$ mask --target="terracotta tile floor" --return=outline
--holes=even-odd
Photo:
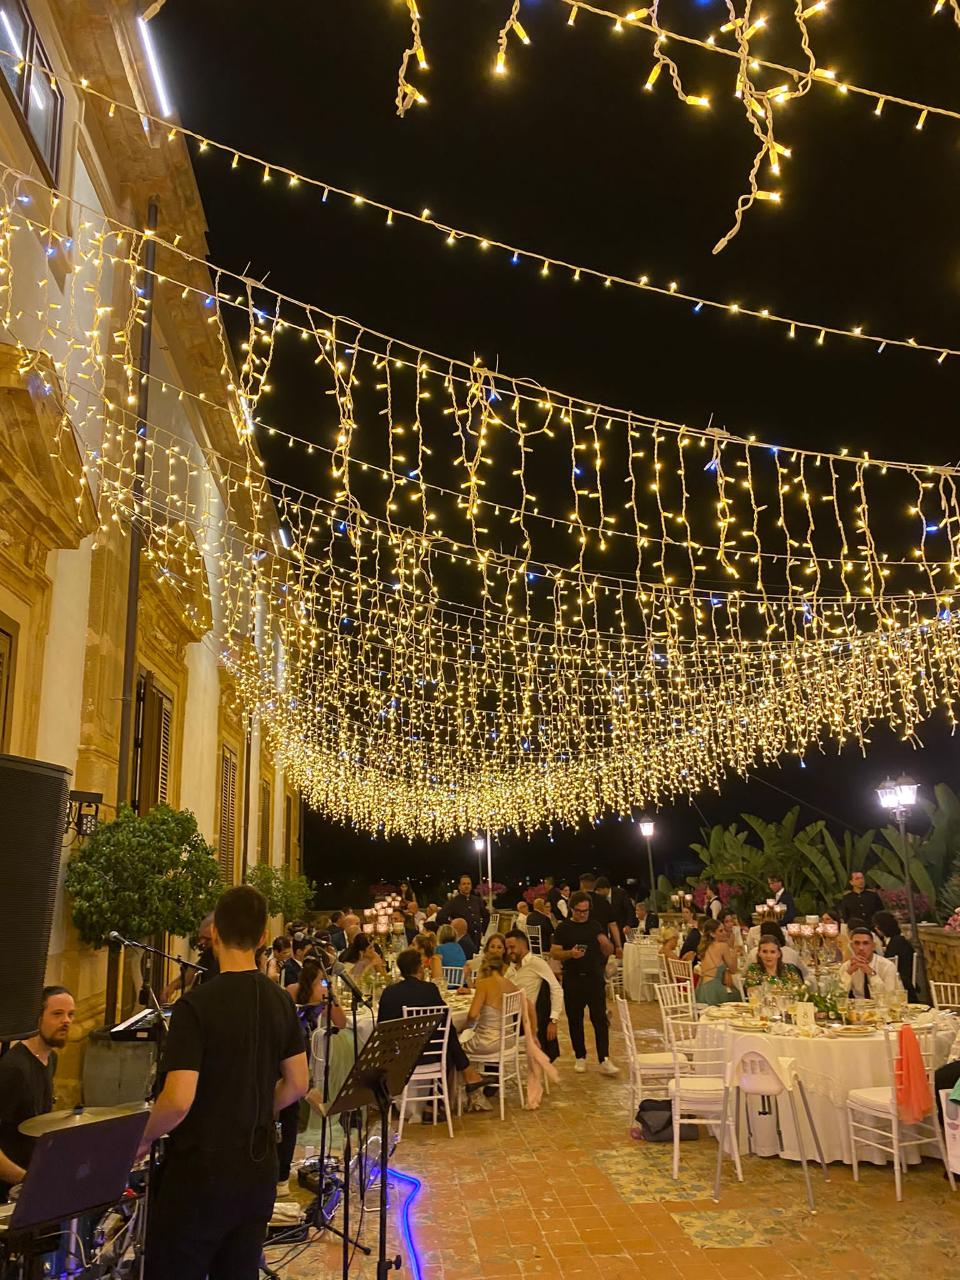
[[[514,1097],[502,1124],[497,1111],[456,1119],[454,1141],[443,1126],[408,1125],[391,1164],[423,1182],[409,1209],[411,1233],[419,1254],[419,1272],[401,1235],[401,1207],[410,1195],[409,1187],[393,1184],[389,1217],[390,1249],[404,1254],[402,1276],[415,1280],[491,1280],[524,1276],[618,1280],[648,1275],[660,1280],[767,1280],[787,1276],[849,1280],[866,1278],[942,1280],[960,1275],[960,1192],[952,1196],[937,1162],[927,1160],[906,1174],[903,1203],[896,1204],[892,1170],[862,1165],[859,1186],[846,1166],[831,1165],[829,1186],[813,1175],[818,1214],[808,1215],[800,1167],[778,1159],[745,1158],[743,1185],[726,1164],[720,1204],[710,1198],[717,1146],[709,1137],[683,1145],[680,1182],[670,1176],[671,1145],[640,1144],[629,1136],[627,1082],[600,1077],[592,1057],[587,1075],[575,1075],[569,1044],[563,1040],[559,1083],[537,1112],[521,1112]],[[268,1260],[286,1280],[340,1276],[340,1242],[321,1238],[295,1258],[271,1249]],[[631,1005],[636,1027],[657,1025],[654,1005]],[[351,1274],[361,1280],[374,1280],[375,1260],[357,1255]],[[361,1239],[375,1248],[378,1219],[369,1215]],[[611,1055],[620,1066],[626,1064],[621,1037],[613,1034]]]

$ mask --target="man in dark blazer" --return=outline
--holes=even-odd
[[[401,975],[401,979],[385,988],[381,994],[377,1015],[378,1023],[404,1018],[404,1006],[413,1009],[445,1005],[444,999],[436,985],[422,979],[423,955],[415,948],[407,948],[397,956],[397,965]],[[456,1028],[451,1024],[448,1041],[447,1060],[454,1069],[463,1073],[468,1095],[473,1095],[484,1085],[484,1078],[475,1068],[471,1067],[467,1056],[460,1043]]]
[[[768,877],[768,885],[770,892],[776,903],[786,908],[782,916],[777,921],[781,926],[785,926],[795,919],[797,912],[793,896],[785,889],[783,879],[776,874]]]
[[[552,939],[555,925],[547,912],[547,904],[544,899],[539,898],[533,903],[533,908],[528,914],[526,920],[527,929],[531,926],[539,927],[541,940],[542,954],[548,955],[552,943]]]

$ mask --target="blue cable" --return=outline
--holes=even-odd
[[[412,1264],[411,1268],[414,1280],[423,1280],[419,1256],[412,1237],[409,1218],[411,1205],[422,1189],[422,1183],[414,1176],[390,1170],[389,1177],[410,1185],[411,1189],[410,1193],[405,1199],[400,1216],[401,1229],[407,1252]]]

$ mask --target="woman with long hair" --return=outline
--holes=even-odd
[[[313,1031],[319,1023],[329,996],[329,989],[324,970],[316,958],[308,958],[304,962],[297,982],[287,985],[286,990],[291,996],[298,1008],[301,1018],[308,1030]],[[331,1008],[331,1023],[340,1030],[347,1025],[346,1013],[338,1004],[334,1003]]]
[[[748,990],[753,987],[768,987],[800,993],[805,987],[803,975],[796,965],[784,961],[782,943],[774,936],[765,932],[760,939],[756,962],[749,965],[744,976],[744,987]]]
[[[414,937],[412,944],[422,955],[424,964],[424,976],[427,981],[438,983],[443,979],[443,961],[437,951],[437,938],[432,932],[424,931]]]
[[[351,977],[358,982],[368,971],[373,970],[385,975],[385,968],[382,958],[368,935],[359,932],[351,941],[343,957],[343,963],[349,967]]]
[[[732,988],[732,980],[737,968],[737,956],[726,938],[725,932],[719,920],[707,916],[701,928],[701,939],[698,951],[698,971],[700,976],[695,995],[696,1003],[708,1005],[719,1005],[738,998],[737,992]]]

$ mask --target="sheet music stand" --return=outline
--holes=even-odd
[[[442,1013],[409,1017],[378,1023],[362,1050],[336,1098],[320,1108],[327,1117],[375,1105],[380,1112],[381,1132],[380,1155],[380,1213],[378,1258],[375,1280],[387,1280],[390,1270],[401,1268],[400,1256],[387,1260],[387,1177],[390,1105],[394,1097],[401,1095],[422,1053],[443,1020]],[[342,1280],[347,1280],[349,1269],[349,1173],[345,1177]],[[349,1153],[347,1149],[344,1161],[345,1169],[349,1171]],[[350,1130],[346,1130],[348,1144]]]

